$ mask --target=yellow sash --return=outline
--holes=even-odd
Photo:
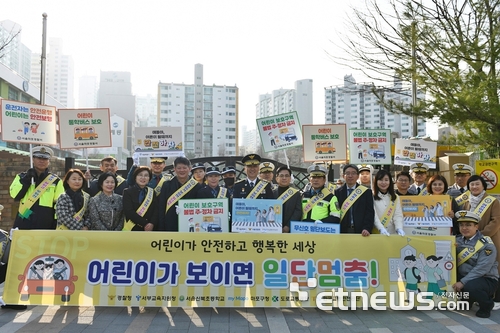
[[[323,188],[320,193],[317,194],[310,198],[306,205],[304,206],[303,210],[303,214],[305,215],[320,201],[331,193],[328,189],[329,188]]]
[[[58,178],[58,176],[54,174],[49,174],[34,190],[32,194],[22,203],[20,204],[19,209],[19,215],[23,218],[27,218],[31,215],[32,211],[30,209],[35,203],[46,191]]]
[[[169,180],[172,178],[166,175],[163,175],[159,182],[155,188],[155,194],[158,195],[160,194],[162,186],[163,186],[164,182]]]
[[[119,175],[117,175],[117,178],[116,176],[118,183],[116,187],[119,187],[125,180],[124,178]]]
[[[458,255],[457,262],[457,267],[463,264],[482,248],[485,244],[486,243],[493,243],[489,237],[485,236],[483,238],[479,239],[476,243],[474,248],[467,247],[462,250]]]
[[[154,198],[154,190],[151,188],[147,187],[147,193],[145,198],[141,204],[136,211],[137,214],[142,217],[144,216],[151,204]],[[130,220],[127,220],[124,225],[122,231],[131,231],[135,225],[135,223]]]
[[[227,189],[222,187],[220,187],[217,197],[218,198],[225,198],[227,193]]]
[[[457,197],[456,196],[455,201],[458,205],[458,206],[462,206],[465,202],[467,202],[470,197],[470,191],[468,190],[466,191]]]
[[[368,190],[368,188],[364,186],[358,186],[358,187],[354,189],[350,196],[346,198],[341,208],[341,222],[344,217],[345,217],[346,213],[352,206],[361,196],[364,192]]]
[[[429,195],[428,190],[427,192],[427,188],[424,188],[418,195],[422,196]]]
[[[191,178],[174,193],[168,198],[165,213],[179,200],[185,195],[194,187],[199,183],[193,178]]]
[[[254,187],[250,192],[246,198],[249,199],[255,199],[259,196],[266,186],[267,186],[268,182],[264,180],[260,180]]]
[[[473,212],[480,216],[482,219],[482,217],[488,208],[492,205],[495,200],[498,200],[494,197],[489,195],[487,196],[486,196],[476,208]]]
[[[281,200],[282,200],[284,205],[296,192],[297,194],[298,190],[290,187],[285,191],[276,199]]]
[[[80,221],[83,217],[87,207],[89,196],[90,195],[85,192],[82,192],[82,193],[84,197],[84,202],[82,208],[77,212],[73,215],[73,217],[75,220]],[[61,223],[62,224],[58,225],[56,229],[59,230],[69,230],[69,228],[68,227]]]
[[[394,214],[395,210],[395,201],[391,201],[390,203],[384,212],[382,216],[383,216],[382,220],[379,220],[385,229],[387,223],[391,220]],[[381,232],[376,228],[374,226],[372,233],[378,234]]]

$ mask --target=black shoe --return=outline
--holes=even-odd
[[[489,318],[491,313],[491,311],[494,305],[494,302],[492,305],[485,309],[481,309],[481,308],[476,312],[476,316],[482,318]]]
[[[5,304],[7,305],[2,305],[1,308],[4,309],[21,310],[26,310],[27,308],[27,306],[25,305],[19,305],[9,304]]]

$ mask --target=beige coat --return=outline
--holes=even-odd
[[[488,236],[491,238],[497,249],[497,261],[500,263],[500,201],[496,199],[493,203],[484,213],[479,223],[479,230],[484,236]],[[470,210],[470,202],[465,202],[463,208],[464,210]],[[483,199],[489,194],[485,194],[482,199]],[[499,266],[499,274],[500,272],[500,265]]]

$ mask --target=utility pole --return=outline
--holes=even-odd
[[[414,20],[411,25],[412,44],[411,46],[412,68],[412,108],[414,109],[417,104],[417,93],[416,76],[417,72],[416,67],[416,23]],[[418,135],[417,117],[414,110],[412,111],[413,134],[412,132],[413,137],[417,137]]]

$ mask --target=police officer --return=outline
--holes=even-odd
[[[373,167],[370,165],[362,164],[364,165],[358,165],[359,173],[358,183],[367,187],[371,189],[372,187],[372,181]]]
[[[269,182],[271,184],[273,191],[276,189],[277,185],[273,183],[274,174],[273,173],[275,169],[275,167],[273,163],[269,162],[262,162],[260,165],[259,173],[259,177],[261,180],[265,180]]]
[[[239,181],[234,185],[233,198],[265,199],[274,199],[271,184],[265,180],[261,180],[258,178],[259,168],[261,161],[261,157],[256,154],[249,154],[243,157],[242,162],[245,166],[245,171],[247,178]]]
[[[150,160],[150,165],[152,173],[152,177],[148,183],[147,186],[154,189],[156,195],[159,195],[162,186],[164,182],[171,179],[172,175],[162,173],[166,164],[167,157],[152,157]],[[134,156],[134,163],[131,168],[127,176],[127,182],[129,186],[135,185],[135,180],[133,175],[139,164],[138,158]]]
[[[199,162],[192,164],[191,172],[193,177],[199,184],[204,185],[205,183],[205,167],[204,163]]]
[[[13,199],[20,202],[19,209],[13,227],[21,229],[56,229],[55,204],[60,194],[64,192],[63,183],[57,175],[49,172],[50,157],[54,155],[52,149],[42,146],[38,146],[32,149],[33,167],[17,175],[10,186],[10,194]],[[38,191],[38,195],[34,194]]]
[[[305,221],[317,222],[336,223],[340,223],[340,207],[337,198],[334,193],[335,187],[331,184],[326,184],[326,177],[327,171],[324,165],[314,164],[308,168],[310,186],[306,186],[307,190],[304,192],[302,202],[303,215],[302,220]]]
[[[214,166],[206,167],[205,173],[207,181],[207,185],[204,186],[198,190],[196,197],[199,198],[227,198],[227,189],[219,186],[220,172],[218,168]]]
[[[413,163],[410,167],[411,171],[411,175],[414,181],[408,190],[409,193],[416,195],[427,195],[428,193],[426,189],[427,184],[426,182],[427,176],[427,172],[429,168],[426,164],[422,163]]]
[[[455,183],[449,187],[447,194],[455,198],[461,195],[467,191],[467,182],[470,177],[474,171],[472,167],[466,164],[460,163],[453,165]]]
[[[483,235],[478,229],[478,225],[480,218],[477,214],[464,210],[456,212],[456,216],[459,226],[461,235],[456,236],[458,280],[452,287],[457,292],[469,292],[469,302],[478,302],[479,306],[476,316],[483,318],[488,318],[494,305],[493,296],[497,288],[499,278],[496,257],[497,251],[495,246],[489,237]]]
[[[228,198],[232,198],[236,176],[236,170],[234,166],[226,166],[221,173],[223,180],[224,184],[223,185],[224,188],[227,188],[228,192],[227,196]]]

